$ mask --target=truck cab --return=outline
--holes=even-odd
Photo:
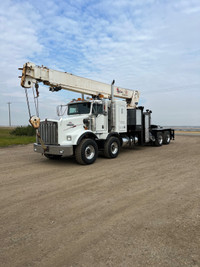
[[[58,120],[45,119],[40,122],[39,130],[41,139],[42,139],[46,147],[46,149],[43,148],[41,142],[39,138],[37,138],[37,142],[34,145],[34,151],[42,153],[47,157],[56,158],[59,156],[72,156],[74,153],[74,147],[78,145],[83,138],[89,137],[95,139],[106,138],[108,134],[108,105],[107,101],[103,100],[81,100],[73,100],[67,105],[67,109],[64,116]]]

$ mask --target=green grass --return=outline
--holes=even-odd
[[[35,136],[20,136],[12,135],[9,133],[15,129],[13,128],[0,127],[0,147],[4,147],[12,145],[16,145],[25,144],[34,143],[36,139]]]

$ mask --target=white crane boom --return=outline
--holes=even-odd
[[[56,91],[62,89],[73,91],[88,95],[97,96],[100,94],[103,94],[104,98],[110,98],[111,94],[111,85],[104,83],[85,78],[80,77],[69,73],[53,70],[43,66],[38,66],[33,63],[28,62],[24,64],[22,71],[21,84],[22,87],[27,88],[33,87],[35,83],[40,82],[50,87],[50,91]],[[127,100],[128,106],[134,108],[138,104],[139,98],[139,92],[136,90],[125,89],[120,87],[114,86],[114,96],[117,97],[122,98]]]

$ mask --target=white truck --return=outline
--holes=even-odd
[[[50,91],[57,91],[63,89],[81,93],[81,98],[75,99],[68,103],[66,114],[58,120],[50,119],[41,120],[36,116],[31,116],[29,107],[30,122],[37,130],[37,138],[34,147],[34,151],[44,154],[47,158],[52,159],[68,156],[75,156],[77,162],[84,165],[94,163],[98,155],[99,150],[103,152],[106,158],[117,158],[121,146],[148,145],[162,146],[162,144],[169,144],[170,140],[174,139],[174,130],[170,128],[165,128],[151,124],[151,110],[144,111],[144,107],[138,106],[139,96],[139,92],[135,90],[126,89],[114,86],[114,80],[111,85],[73,75],[69,73],[53,70],[43,66],[38,66],[32,63],[28,62],[19,70],[22,70],[21,82],[21,86],[25,88],[28,102],[27,88],[35,87],[37,99],[38,93],[38,87],[40,82],[48,86]],[[91,97],[84,97],[86,95]]]

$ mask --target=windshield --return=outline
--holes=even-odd
[[[68,115],[81,114],[86,114],[90,113],[90,109],[91,103],[89,102],[85,102],[87,103],[77,103],[69,104],[68,107]]]

